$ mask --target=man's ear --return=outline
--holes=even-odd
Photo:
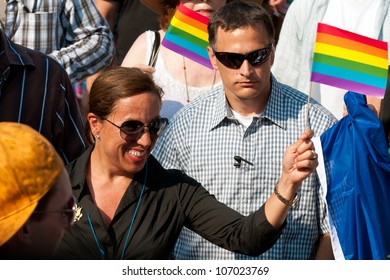
[[[272,46],[272,50],[270,60],[270,65],[272,66],[274,62],[275,56],[275,43],[273,40]]]
[[[212,46],[208,46],[207,49],[208,54],[210,59],[210,61],[212,65],[215,70],[219,70],[217,62],[217,58],[216,58],[212,48],[210,47]]]
[[[16,239],[20,242],[27,244],[31,244],[32,240],[32,236],[31,232],[32,228],[31,229],[31,224],[30,220],[27,220],[25,224],[19,229],[15,235]]]

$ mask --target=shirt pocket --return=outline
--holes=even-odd
[[[14,37],[16,41],[24,46],[41,52],[47,54],[59,49],[60,49],[59,43],[60,39],[59,29],[60,25],[60,12],[57,5],[47,7],[43,7],[32,12],[27,8],[23,8],[23,6],[19,6],[18,12],[16,20],[18,26],[15,30]]]

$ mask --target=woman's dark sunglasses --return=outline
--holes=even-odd
[[[240,68],[244,61],[247,60],[252,66],[256,66],[260,65],[266,61],[270,55],[272,51],[272,44],[268,46],[268,47],[253,51],[245,55],[237,53],[223,52],[218,52],[214,51],[214,53],[216,57],[225,67],[233,69],[237,69]]]
[[[67,204],[67,208],[66,209],[54,210],[48,210],[34,211],[33,214],[38,214],[57,213],[61,213],[62,218],[65,219],[65,227],[68,228],[74,223],[75,213],[77,200],[73,195],[68,202]]]
[[[167,125],[169,120],[166,118],[160,118],[152,122],[148,125],[146,125],[140,121],[132,120],[126,121],[119,126],[107,119],[103,118],[103,119],[116,127],[120,129],[120,134],[122,138],[126,141],[131,141],[138,140],[145,132],[146,128],[149,132],[151,137],[157,138]]]

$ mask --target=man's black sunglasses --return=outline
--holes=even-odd
[[[249,60],[248,61],[252,66],[256,66],[260,65],[266,61],[270,55],[272,51],[272,45],[271,43],[268,47],[253,51],[245,55],[243,54],[227,52],[218,52],[214,51],[214,53],[216,57],[225,67],[229,68],[236,69],[240,68],[244,60]]]
[[[120,134],[123,139],[127,141],[131,141],[138,140],[144,133],[146,128],[149,132],[151,137],[158,137],[164,129],[168,123],[168,118],[159,118],[148,125],[145,125],[142,121],[132,120],[126,121],[119,126],[107,119],[104,118],[102,119],[106,121],[111,124],[120,129]]]

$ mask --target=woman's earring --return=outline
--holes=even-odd
[[[100,136],[97,134],[95,135],[94,136],[96,140],[100,140]]]

